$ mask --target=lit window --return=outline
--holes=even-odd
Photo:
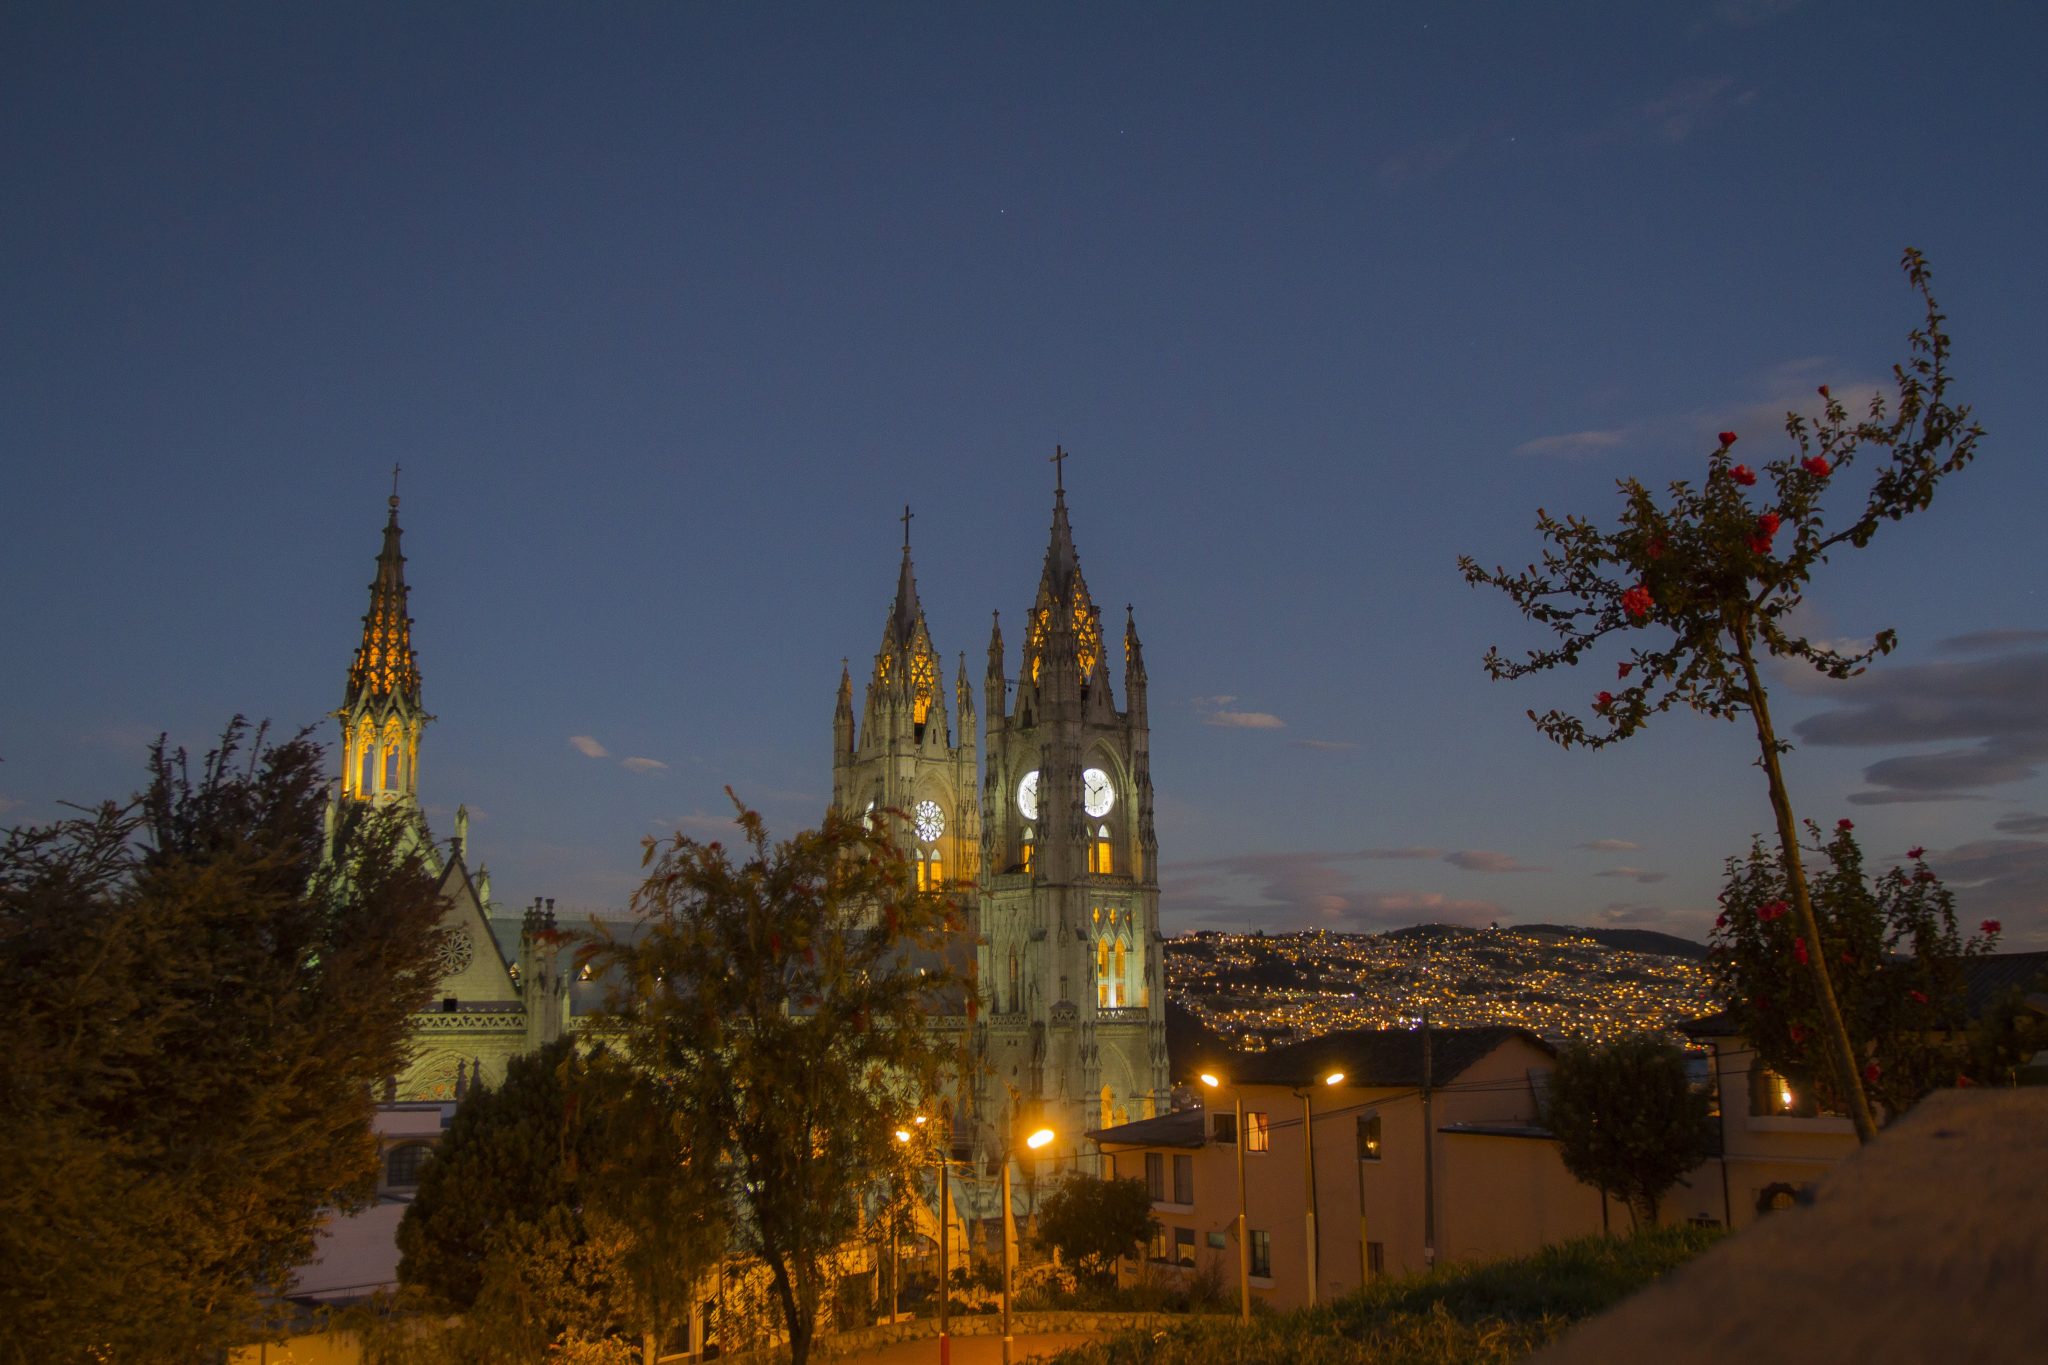
[[[1270,1234],[1262,1230],[1252,1230],[1249,1234],[1250,1263],[1249,1272],[1254,1277],[1271,1278],[1272,1272]]]
[[[1245,1149],[1247,1153],[1261,1153],[1270,1151],[1270,1128],[1269,1115],[1262,1111],[1252,1111],[1245,1114],[1247,1138]]]
[[[1377,1161],[1381,1159],[1382,1120],[1377,1113],[1358,1117],[1356,1125],[1357,1141],[1357,1155],[1359,1160]]]
[[[1195,1234],[1193,1228],[1177,1227],[1174,1230],[1174,1259],[1177,1264],[1184,1267],[1192,1267],[1196,1264],[1195,1257]]]
[[[1034,852],[1034,831],[1028,827],[1024,831],[1022,847],[1022,871],[1028,874],[1032,871]]]

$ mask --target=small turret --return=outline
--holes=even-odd
[[[425,725],[433,719],[421,705],[421,677],[413,647],[398,512],[395,470],[394,487],[360,642],[349,669],[343,706],[334,713],[342,726],[343,799],[367,802],[393,800],[416,801],[420,742]]]

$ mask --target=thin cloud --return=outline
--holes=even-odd
[[[1331,752],[1349,750],[1357,747],[1356,742],[1318,739],[1299,739],[1290,742],[1294,747]]]
[[[1352,856],[1367,860],[1399,860],[1434,859],[1444,855],[1445,850],[1433,847],[1417,846],[1410,847],[1366,849]]]
[[[1468,871],[1490,874],[1545,871],[1549,869],[1522,864],[1510,854],[1484,850],[1459,850],[1445,853],[1443,861]]]
[[[1998,819],[1994,824],[1994,828],[2002,832],[2016,834],[2048,834],[2048,815],[2029,813],[2019,813]]]
[[[2004,950],[2011,951],[2026,943],[2040,944],[2048,927],[2041,908],[2048,903],[2048,841],[2010,839],[1975,841],[1927,856],[1927,862],[1956,895],[1959,918],[1966,930],[1985,918],[2002,920],[2005,930]]]
[[[568,738],[568,743],[586,757],[600,759],[609,757],[609,751],[590,735],[575,735]]]
[[[1947,743],[1948,748],[1884,758],[1868,766],[1862,775],[1871,789],[1850,794],[1849,801],[1861,805],[1978,799],[1977,788],[2012,784],[2034,777],[2048,757],[2048,651],[2028,648],[2043,631],[1993,631],[1942,641],[1940,653],[1960,656],[1919,664],[1877,668],[1838,685],[1833,694],[1841,704],[1801,721],[1795,728],[1802,742],[1822,746],[1885,747]]]
[[[1575,846],[1580,849],[1599,852],[1622,852],[1639,851],[1642,846],[1632,841],[1615,838],[1604,838],[1586,842]]]
[[[1523,456],[1553,456],[1565,458],[1582,458],[1627,445],[1631,436],[1630,429],[1618,428],[1564,433],[1532,439],[1514,447],[1511,453]]]
[[[21,808],[27,804],[24,800],[0,794],[0,814],[4,814]]]
[[[1616,927],[1634,926],[1661,921],[1665,915],[1661,907],[1620,902],[1611,902],[1601,908],[1594,917],[1599,924]]]
[[[1626,111],[1587,139],[1589,145],[1679,145],[1701,130],[1717,125],[1737,110],[1752,106],[1759,97],[1753,88],[1739,87],[1732,77],[1692,77],[1677,82],[1657,96]]]
[[[1230,704],[1239,699],[1233,695],[1192,698],[1194,706],[1206,725],[1228,728],[1263,729],[1284,728],[1284,722],[1274,714],[1264,712],[1232,709]]]
[[[1285,722],[1271,713],[1244,711],[1226,711],[1213,712],[1204,717],[1204,724],[1226,728],[1271,729],[1284,728]]]
[[[1628,866],[1622,866],[1601,871],[1595,875],[1602,878],[1630,879],[1642,884],[1653,884],[1666,880],[1669,874],[1661,871],[1651,871]]]
[[[1362,887],[1348,864],[1382,859],[1437,856],[1439,850],[1365,850],[1251,853],[1164,866],[1165,898],[1178,917],[1197,921],[1241,924],[1253,921],[1292,926],[1317,925],[1363,930],[1398,927],[1422,917],[1477,924],[1501,917],[1501,908],[1496,903],[1417,888],[1387,889]]]
[[[669,765],[661,761],[645,757],[633,756],[620,760],[621,766],[635,772],[645,773],[666,770]]]

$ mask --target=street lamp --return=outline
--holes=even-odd
[[[1241,1092],[1231,1086],[1235,1103],[1236,1123],[1235,1135],[1238,1206],[1236,1225],[1240,1279],[1241,1318],[1246,1324],[1250,1321],[1249,1254],[1246,1211],[1244,1115]],[[1223,1089],[1226,1083],[1215,1074],[1205,1072],[1198,1076],[1203,1085],[1213,1090]]]
[[[1319,1272],[1319,1241],[1317,1229],[1317,1206],[1312,1134],[1312,1099],[1313,1087],[1294,1092],[1302,1099],[1304,1107],[1304,1122],[1307,1276],[1307,1304],[1312,1307],[1317,1303]],[[1343,1071],[1333,1071],[1321,1078],[1322,1084],[1333,1087],[1346,1079]]]
[[[1015,1236],[1011,1197],[1011,1152],[1007,1148],[1002,1155],[1000,1189],[1002,1224],[1002,1248],[1001,1265],[1003,1324],[1001,1357],[1002,1365],[1011,1365],[1013,1335],[1012,1321],[1013,1266],[1010,1248]],[[1050,1128],[1041,1128],[1026,1136],[1025,1145],[1035,1151],[1054,1141],[1055,1134]]]

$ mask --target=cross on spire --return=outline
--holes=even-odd
[[[1056,491],[1063,491],[1063,460],[1069,457],[1062,447],[1056,445],[1055,456],[1049,457],[1049,461],[1055,463],[1056,473]]]
[[[910,547],[910,522],[914,515],[909,505],[907,503],[900,519],[904,526],[904,548],[907,552]]]
[[[393,469],[393,482],[391,498],[391,505],[395,508],[398,503],[398,487],[401,468],[395,461]]]

